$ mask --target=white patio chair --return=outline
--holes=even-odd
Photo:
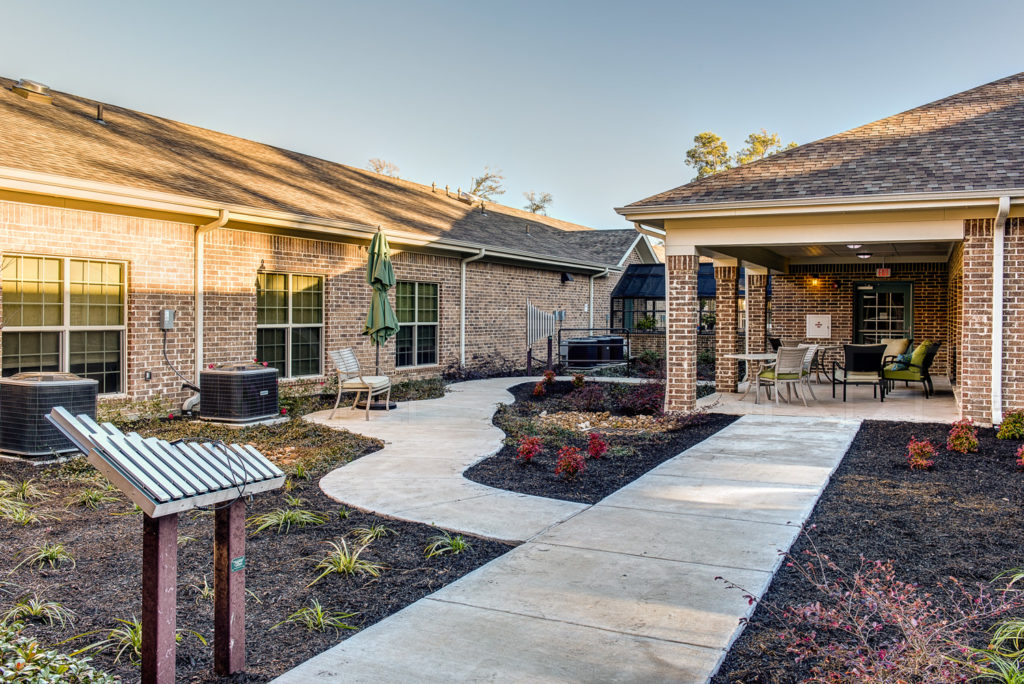
[[[806,400],[800,389],[803,382],[803,376],[804,361],[807,355],[805,349],[797,347],[781,347],[778,351],[775,363],[761,371],[757,377],[758,386],[755,395],[755,404],[758,400],[761,386],[775,386],[775,402],[778,406],[781,386],[787,386],[787,397],[791,397],[791,392],[794,388],[806,407]]]
[[[814,370],[816,362],[816,358],[819,352],[820,345],[816,344],[799,345],[805,350],[805,355],[801,379],[803,384],[807,389],[811,396],[816,402],[816,397],[811,386],[812,371]]]
[[[390,377],[382,376],[371,376],[363,375],[358,361],[352,348],[330,351],[329,355],[336,368],[338,379],[338,392],[337,399],[329,419],[333,419],[343,392],[355,392],[355,398],[351,408],[355,411],[361,395],[366,394],[366,420],[369,420],[370,405],[373,398],[379,396],[385,395],[385,410],[389,410],[391,385]]]

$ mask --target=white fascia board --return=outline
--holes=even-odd
[[[775,200],[705,203],[691,205],[669,204],[640,207],[616,207],[615,211],[630,221],[638,222],[654,219],[697,218],[776,214],[823,213],[863,211],[885,211],[911,209],[987,206],[994,204],[1000,196],[1012,196],[1011,204],[1015,206],[1024,205],[1024,188],[1001,190],[969,191],[953,193],[926,193]]]
[[[193,197],[116,185],[0,166],[0,188],[12,191],[184,215],[197,218],[199,223],[206,223],[218,217],[223,209],[230,213],[232,223],[250,224],[277,228],[303,230],[359,239],[371,239],[379,226],[302,215],[293,213],[220,203]],[[388,226],[386,229],[389,241],[397,245],[412,246],[429,246],[461,253],[478,253],[482,247],[488,248],[488,256],[501,257],[514,260],[599,272],[610,265],[552,258],[526,251],[494,249],[487,245],[427,236],[407,232]]]

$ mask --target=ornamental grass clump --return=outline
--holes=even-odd
[[[919,469],[923,470],[927,470],[933,467],[936,454],[936,450],[929,440],[917,440],[912,436],[907,447],[908,451],[907,458],[908,465],[911,470]]]
[[[582,451],[578,448],[573,446],[565,446],[560,449],[557,455],[555,475],[560,476],[565,480],[569,480],[573,479],[584,471],[586,466],[584,455]]]
[[[588,436],[588,445],[587,450],[590,457],[594,459],[600,459],[608,452],[608,444],[601,434],[596,432],[591,432]]]
[[[999,427],[997,434],[997,439],[1024,439],[1024,411],[1013,411],[1004,415],[1003,420]]]
[[[530,462],[543,451],[542,441],[539,437],[533,436],[525,436],[520,439],[516,451],[515,460],[520,463],[525,464]]]
[[[971,419],[967,418],[953,423],[950,430],[947,440],[947,450],[962,453],[966,453],[977,452],[979,447],[978,430]]]

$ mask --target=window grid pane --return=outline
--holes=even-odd
[[[402,326],[396,336],[396,365],[400,367],[414,365],[413,346],[414,326]]]
[[[417,316],[416,320],[421,323],[436,323],[438,319],[437,316],[437,284],[432,284],[418,283],[417,310]]]
[[[287,274],[275,273],[259,273],[257,277],[257,325],[272,325],[287,324],[288,320],[287,315],[288,297]]]
[[[121,333],[117,331],[73,331],[70,335],[69,371],[82,377],[96,379],[99,383],[99,394],[116,393],[121,391]]]
[[[124,269],[121,263],[71,259],[70,264],[70,325],[75,326],[113,326],[122,325],[124,320]]]
[[[270,329],[257,329],[257,359],[278,370],[281,377],[286,376],[285,359],[285,342],[286,330],[282,328],[274,328]]]
[[[301,376],[318,375],[320,371],[321,347],[320,343],[321,335],[321,328],[292,328],[291,354],[292,376]]]
[[[13,255],[2,258],[2,280],[5,327],[50,326],[62,326],[63,318],[62,285],[63,281],[63,263],[61,259]]]
[[[436,326],[430,325],[421,325],[417,327],[416,341],[417,357],[417,365],[423,365],[432,364],[436,363]]]
[[[396,314],[401,327],[396,338],[396,367],[437,364],[438,285],[433,283],[398,282],[396,286]]]
[[[2,374],[5,378],[20,372],[58,372],[60,368],[60,332],[28,332],[24,333],[6,332],[3,336]]]
[[[407,282],[401,282],[396,284],[396,304],[395,311],[399,323],[410,323],[415,322],[415,307],[416,303],[415,294],[415,283]]]

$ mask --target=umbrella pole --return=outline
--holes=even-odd
[[[380,376],[380,345],[375,343],[376,349],[375,375]]]

